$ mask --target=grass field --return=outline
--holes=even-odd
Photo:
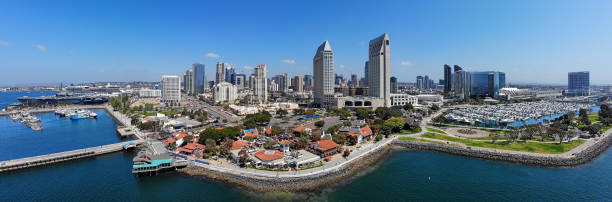
[[[445,144],[440,142],[435,141],[420,139],[415,138],[411,137],[401,137],[397,139],[407,141],[421,142],[424,142],[440,144]]]
[[[422,130],[423,129],[419,127],[419,128],[416,129],[418,130],[412,131],[402,130],[402,132],[394,134],[392,135],[408,135],[420,133]]]
[[[536,153],[557,154],[566,152],[584,143],[584,140],[576,140],[569,143],[559,144],[544,143],[534,142],[516,142],[512,143],[506,142],[500,142],[492,143],[488,141],[475,141],[467,139],[463,139],[429,132],[422,135],[422,137],[442,140],[454,142],[462,143],[468,146],[490,148],[508,150],[530,152]]]
[[[447,134],[443,131],[438,129],[432,128],[427,128],[426,127],[427,131],[443,134]]]
[[[593,123],[594,122],[598,121],[599,119],[599,114],[597,113],[592,113],[588,115],[588,117],[589,121]]]

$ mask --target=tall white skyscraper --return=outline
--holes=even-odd
[[[181,77],[173,75],[171,76],[167,75],[163,75],[165,76],[162,76],[162,102],[171,107],[175,106],[179,106],[181,96],[180,89],[180,78]]]
[[[225,81],[225,64],[220,62],[217,62],[216,69],[216,75],[215,84],[217,84]]]
[[[230,83],[226,82],[222,82],[220,83],[215,85],[213,89],[213,93],[214,101],[217,102],[221,102],[226,101],[231,103],[232,102],[236,99],[237,91],[237,90],[236,86]]]
[[[368,90],[368,94],[372,97],[376,97],[384,99],[384,107],[391,107],[390,98],[390,47],[389,36],[385,33],[369,42],[369,50],[368,73],[367,80],[369,89]]]
[[[322,106],[324,105],[324,99],[326,94],[334,94],[334,81],[335,77],[334,64],[334,55],[332,50],[328,41],[326,39],[318,48],[313,60],[314,84],[314,99],[316,103]]]
[[[268,94],[267,87],[266,69],[266,65],[264,64],[260,64],[254,68],[253,87],[253,95],[255,100],[262,102],[266,102]]]

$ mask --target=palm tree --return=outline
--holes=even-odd
[[[499,136],[499,134],[495,133],[490,133],[492,134],[489,134],[490,139],[491,137],[491,143],[494,144],[498,138]]]

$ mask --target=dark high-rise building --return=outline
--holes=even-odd
[[[440,79],[438,83],[438,85],[445,85],[445,80],[444,79]]]
[[[362,82],[362,86],[368,86],[368,79],[369,81],[368,74],[369,69],[368,65],[369,67],[369,63],[367,60],[365,63],[364,73],[365,71],[364,76],[364,78]]]
[[[391,89],[391,93],[398,93],[398,85],[397,78],[393,76],[394,77],[390,77],[390,83]]]
[[[423,89],[424,87],[424,80],[422,76],[417,76],[416,79],[416,87],[419,89]]]
[[[313,86],[313,76],[311,75],[304,75],[304,81],[305,87],[309,87]]]
[[[194,63],[192,66],[192,77],[191,84],[189,85],[192,90],[191,93],[196,94],[202,94],[207,86],[206,87],[205,72],[205,66],[204,64]]]
[[[568,75],[568,95],[581,96],[589,96],[590,94],[590,76],[588,71],[584,71],[582,72],[569,72]]]
[[[335,74],[335,83],[336,85],[340,85],[343,81],[344,79],[342,75]]]
[[[456,65],[454,65],[454,72],[458,72],[462,70],[463,70],[460,66]]]
[[[452,87],[451,78],[452,74],[451,71],[451,67],[449,65],[445,64],[444,67],[444,84],[443,82],[444,87],[444,91],[445,93],[449,93],[451,91]]]

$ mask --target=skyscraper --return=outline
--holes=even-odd
[[[395,77],[390,77],[391,93],[398,93],[398,87],[397,78]]]
[[[226,64],[225,67],[226,65],[225,72],[225,79],[224,77],[225,82],[231,83],[231,78],[234,73],[235,75],[235,69],[232,65]]]
[[[323,105],[324,97],[327,94],[334,94],[334,81],[335,77],[334,66],[334,54],[332,50],[328,41],[326,39],[318,48],[313,60],[314,84],[314,100],[316,104]]]
[[[267,87],[266,69],[266,65],[264,64],[259,64],[254,69],[253,86],[254,84],[253,91],[254,99],[255,99],[260,102],[266,102],[268,94]]]
[[[303,92],[304,90],[304,77],[302,76],[295,76],[292,83],[293,85],[294,92]]]
[[[424,87],[424,81],[423,76],[417,76],[416,79],[416,87],[419,89],[423,89]]]
[[[430,86],[430,82],[431,84],[429,77],[426,75],[425,74],[423,81],[423,88],[428,89],[432,88]]]
[[[367,61],[365,62],[364,73],[364,77],[363,81],[362,86],[369,86],[368,82],[369,66],[369,62]]]
[[[193,76],[191,81],[190,82],[190,89],[193,89],[189,92],[195,95],[204,93],[207,83],[205,79],[205,66],[204,64],[194,63],[192,66],[192,74]]]
[[[220,62],[217,62],[216,69],[216,75],[215,84],[217,84],[221,82],[225,81],[225,73],[224,75],[225,68],[225,64]]]
[[[451,67],[449,65],[445,64],[444,67],[444,91],[445,93],[449,93],[450,92],[452,88],[451,77],[452,76],[451,71]]]
[[[313,76],[311,75],[304,75],[304,79],[305,87],[309,87],[313,86]]]
[[[244,74],[239,74],[234,73],[231,77],[231,83],[237,87],[237,90],[243,90],[245,87],[246,79],[246,75]]]
[[[171,76],[165,75],[163,76],[162,77],[162,102],[166,104],[166,106],[172,107],[175,106],[179,106],[181,96],[180,91],[180,77],[178,76]]]
[[[388,34],[385,33],[369,42],[369,51],[368,84],[369,89],[368,92],[369,96],[378,97],[384,99],[384,107],[391,107],[390,100],[390,42]]]
[[[191,94],[193,91],[193,70],[187,70],[184,75],[183,78],[183,89],[187,94]]]
[[[590,94],[590,75],[589,71],[585,71],[581,72],[569,72],[568,75],[568,93],[569,95],[580,96],[589,96]]]

